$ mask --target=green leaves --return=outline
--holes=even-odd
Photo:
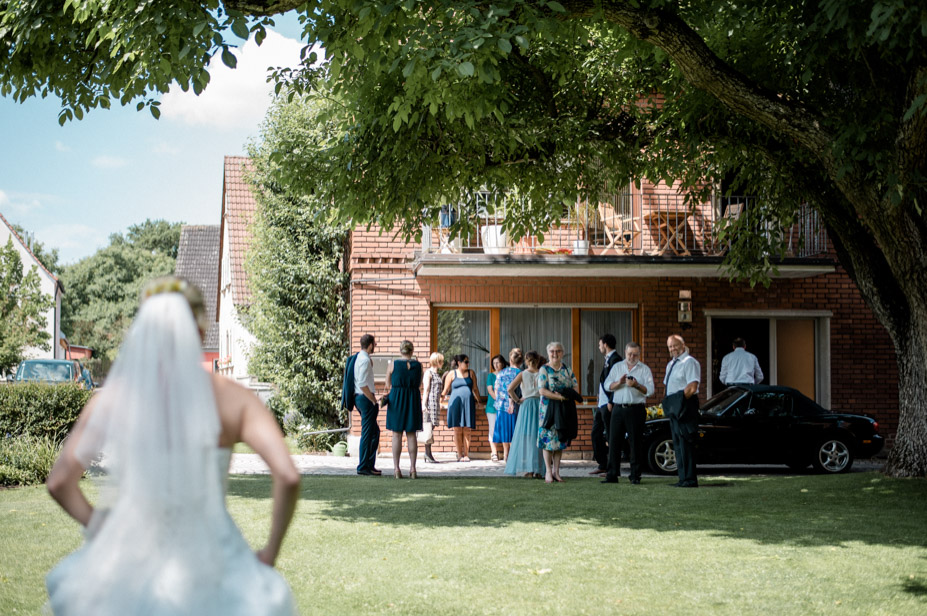
[[[237,64],[237,59],[235,55],[226,47],[222,49],[221,56],[222,62],[227,66],[232,69],[236,68]]]
[[[467,61],[461,63],[457,66],[457,70],[460,75],[466,77],[472,77],[474,74],[474,66],[471,62]]]

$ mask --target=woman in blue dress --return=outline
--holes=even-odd
[[[390,384],[389,398],[386,416],[386,429],[392,431],[392,451],[394,466],[394,477],[401,480],[400,460],[402,445],[402,433],[405,432],[408,452],[410,459],[410,478],[416,479],[417,441],[416,432],[423,429],[422,407],[420,390],[423,376],[421,364],[412,355],[414,348],[410,341],[404,340],[400,346],[401,358],[391,362],[387,380]]]
[[[509,366],[502,370],[497,377],[496,384],[496,404],[497,416],[492,438],[493,442],[503,444],[503,461],[507,461],[512,437],[516,422],[516,405],[509,399],[508,387],[515,379],[521,370],[517,367],[523,362],[522,350],[515,348],[509,352]]]
[[[455,446],[459,462],[469,462],[470,434],[476,423],[476,409],[480,394],[477,385],[477,378],[475,372],[469,368],[469,357],[464,354],[454,356],[451,364],[453,369],[446,379],[442,396],[449,396],[447,418],[447,426],[453,428],[454,432]]]
[[[539,407],[540,397],[537,383],[539,370],[546,360],[535,351],[529,351],[525,357],[527,369],[519,373],[508,387],[508,396],[519,408],[508,460],[504,473],[514,476],[522,473],[527,477],[541,478],[545,467],[542,453],[538,445]],[[521,395],[517,393],[520,387]]]

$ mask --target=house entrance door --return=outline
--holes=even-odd
[[[777,384],[795,388],[813,400],[817,400],[816,396],[815,323],[813,319],[779,319],[776,324],[777,368]]]
[[[747,350],[757,356],[761,368],[764,374],[764,383],[769,383],[770,369],[770,318],[724,318],[712,317],[711,324],[712,366],[711,365],[712,392],[716,394],[725,388],[720,379],[721,364],[723,357],[732,351],[732,343],[735,338],[743,338],[746,342]]]

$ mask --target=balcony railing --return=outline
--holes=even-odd
[[[761,222],[752,225],[749,218],[756,209],[756,198],[747,196],[714,197],[708,202],[694,205],[685,203],[681,195],[671,193],[615,194],[597,202],[581,201],[573,208],[565,208],[564,219],[551,227],[541,240],[533,235],[514,241],[507,237],[502,228],[503,210],[495,201],[500,198],[494,193],[478,192],[469,204],[443,207],[439,226],[423,229],[422,254],[480,253],[525,255],[562,254],[606,256],[666,256],[670,257],[723,256],[730,248],[730,239],[722,240],[719,233],[723,221],[736,222],[741,228],[768,235],[776,233],[784,244],[784,258],[823,256],[827,250],[826,233],[817,213],[806,205],[800,207],[797,221],[790,227],[779,230]],[[461,218],[471,221],[470,228],[454,238],[450,237],[450,225]]]

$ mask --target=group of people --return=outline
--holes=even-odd
[[[405,434],[410,463],[409,478],[417,478],[416,464],[419,438],[425,447],[424,461],[436,462],[431,449],[434,439],[434,428],[440,421],[442,408],[446,406],[445,425],[453,429],[457,462],[470,462],[471,431],[475,428],[480,398],[477,376],[466,354],[455,355],[446,374],[440,375],[445,359],[441,353],[431,353],[427,370],[413,356],[414,346],[407,340],[400,344],[400,357],[391,363],[387,373],[387,391],[380,401],[376,399],[371,356],[377,344],[374,335],[366,334],[360,338],[361,350],[348,361],[345,383],[353,392],[355,405],[361,416],[361,432],[359,462],[356,470],[359,475],[382,475],[374,465],[379,445],[378,413],[380,407],[386,407],[386,428],[392,432],[393,476],[399,479],[404,477],[400,464],[402,439]],[[573,370],[562,362],[564,350],[560,342],[552,342],[547,346],[548,360],[533,350],[524,355],[520,349],[511,349],[508,362],[499,354],[492,359],[493,370],[486,379],[489,396],[486,405],[493,461],[499,461],[497,445],[501,444],[507,474],[546,478],[547,483],[561,482],[560,463],[562,452],[576,436],[577,417],[575,403],[581,399]]]
[[[554,341],[547,346],[548,359],[534,351],[512,348],[508,356],[494,355],[486,380],[488,432],[493,461],[499,461],[500,446],[506,474],[543,478],[549,483],[563,481],[559,471],[563,452],[576,437],[578,424],[576,403],[582,401],[574,372],[563,361],[563,344]],[[445,423],[453,429],[457,461],[467,462],[480,399],[476,375],[466,354],[453,356],[450,370],[442,376],[443,354],[432,353],[427,370],[413,357],[412,342],[402,341],[399,358],[391,363],[387,376],[388,391],[379,405],[387,408],[386,426],[393,434],[392,451],[395,477],[403,478],[400,466],[402,437],[405,433],[410,461],[409,477],[416,478],[417,444],[420,436],[425,446],[425,462],[436,462],[431,450],[442,407],[446,406]],[[625,346],[623,358],[616,350],[616,338],[610,333],[599,338],[599,349],[605,359],[599,382],[591,437],[596,468],[590,473],[604,475],[603,483],[618,483],[623,450],[629,449],[629,480],[632,485],[640,484],[644,461],[643,438],[647,399],[657,393],[651,369],[641,361],[641,345],[632,341]],[[665,370],[663,410],[670,420],[679,479],[677,487],[698,487],[693,447],[698,423],[698,394],[701,377],[701,364],[690,355],[681,336],[671,335],[666,342],[671,359]],[[362,423],[358,475],[382,475],[373,465],[379,444],[378,414],[370,357],[376,345],[373,335],[363,335],[352,381]],[[738,338],[731,360],[725,359],[739,375],[748,363],[742,359],[745,343]]]

